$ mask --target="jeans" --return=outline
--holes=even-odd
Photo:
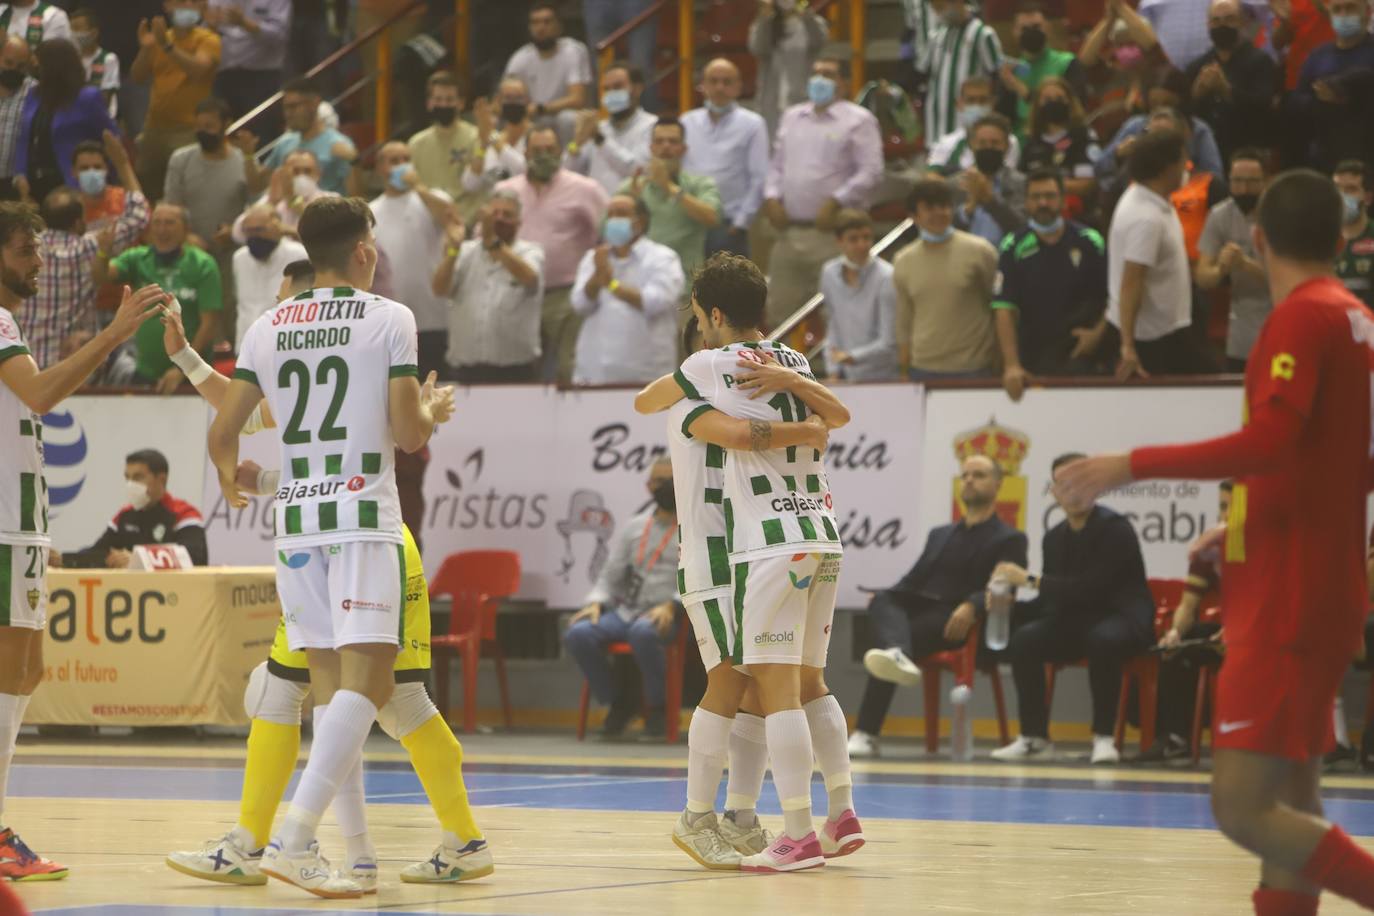
[[[651,5],[653,0],[583,0],[583,14],[589,46],[595,63],[596,45]],[[642,107],[649,111],[656,110],[657,104],[654,60],[657,36],[657,17],[652,18],[631,32],[626,38],[629,61],[643,72],[646,83],[641,100]]]
[[[596,623],[584,619],[569,628],[564,637],[565,645],[588,681],[592,694],[599,703],[610,707],[617,699],[610,658],[606,655],[605,648],[613,642],[628,642],[641,672],[645,699],[649,708],[661,708],[665,702],[666,658],[664,640],[653,623],[644,614],[632,621],[626,621],[612,607],[606,606]]]
[[[750,254],[749,234],[748,229],[737,230],[732,226],[723,225],[708,230],[705,245],[705,254],[707,258],[718,252],[725,252],[748,258]]]

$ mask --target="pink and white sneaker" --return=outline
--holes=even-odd
[[[824,866],[825,860],[820,843],[814,830],[799,842],[781,834],[765,849],[760,853],[742,858],[740,871],[762,873],[777,873],[799,871]]]
[[[835,820],[827,820],[819,836],[819,843],[825,859],[835,858],[849,855],[855,852],[865,844],[865,840],[860,822],[853,809],[847,809]]]

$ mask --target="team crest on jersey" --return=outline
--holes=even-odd
[[[26,593],[26,599],[31,611],[36,611],[38,606],[41,595],[41,592],[37,589],[29,589]]]

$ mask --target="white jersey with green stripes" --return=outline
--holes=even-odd
[[[714,409],[707,403],[683,398],[667,411],[668,447],[672,464],[679,532],[678,588],[684,604],[729,596],[731,577],[723,508],[727,454],[725,449],[693,438],[687,428],[703,413]]]
[[[0,385],[0,461],[0,544],[49,544],[47,487],[44,477],[41,419],[8,386]],[[26,356],[30,352],[14,317],[6,308],[0,308],[0,364],[9,359]]]
[[[726,523],[727,548],[732,562],[803,553],[843,553],[833,510],[833,501],[819,450],[791,447],[760,452],[734,451],[726,463],[726,490],[722,507]],[[783,344],[765,340],[700,351],[688,357],[674,376],[687,399],[706,402],[727,415],[745,419],[792,422],[804,420],[809,411],[800,399],[783,391],[767,398],[752,399],[736,385],[740,359],[757,359],[757,352],[769,352],[777,362],[814,379],[807,358]]]
[[[402,522],[394,472],[394,441],[390,427],[389,390],[391,378],[417,375],[417,328],[410,308],[385,298],[347,287],[312,289],[281,303],[257,319],[246,332],[234,376],[257,385],[269,404],[282,446],[281,481],[274,500],[274,531],[278,546],[314,546],[359,541],[386,541],[403,544]]]

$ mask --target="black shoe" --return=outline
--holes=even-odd
[[[1360,755],[1354,748],[1348,745],[1337,745],[1335,749],[1323,756],[1323,769],[1327,771],[1351,769],[1359,762]]]
[[[1135,764],[1155,765],[1162,764],[1187,757],[1190,753],[1190,748],[1187,742],[1175,735],[1169,735],[1161,740],[1157,740],[1149,749],[1132,758],[1128,758],[1127,762]]]
[[[664,709],[656,708],[649,711],[646,715],[644,729],[641,735],[641,740],[648,741],[662,741],[666,734],[666,719]]]
[[[613,706],[609,711],[600,734],[601,740],[610,741],[619,740],[633,717],[633,711]]]

